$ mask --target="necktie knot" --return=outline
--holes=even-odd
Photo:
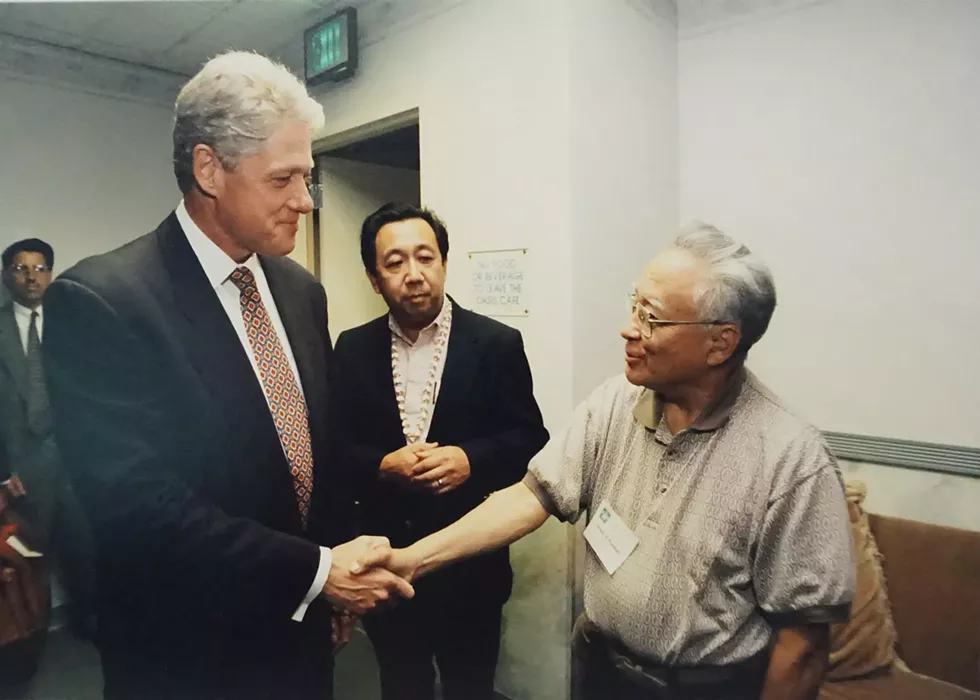
[[[253,297],[257,295],[257,289],[254,276],[251,270],[247,267],[243,266],[239,266],[231,274],[230,279],[240,291],[242,295],[249,297]]]

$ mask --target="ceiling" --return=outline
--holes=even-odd
[[[356,0],[191,0],[187,1],[143,0],[123,2],[0,2],[0,32],[174,73],[191,76],[209,57],[228,49],[249,49],[278,58],[298,72],[303,66],[302,39],[304,30],[331,15],[340,7],[364,4]]]

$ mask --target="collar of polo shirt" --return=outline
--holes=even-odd
[[[744,367],[733,373],[717,397],[706,408],[690,428],[695,431],[708,432],[716,430],[727,422],[748,374]],[[648,430],[656,431],[665,410],[665,403],[657,397],[655,392],[646,388],[640,395],[633,410],[634,418]]]

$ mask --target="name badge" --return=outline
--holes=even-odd
[[[584,537],[607,572],[612,576],[637,546],[639,541],[636,536],[622,519],[612,508],[607,501],[603,501],[598,508],[584,532]]]

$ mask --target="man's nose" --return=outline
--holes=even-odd
[[[291,202],[293,209],[303,214],[307,214],[314,210],[314,202],[304,182],[300,189],[300,190]]]
[[[409,259],[408,263],[407,272],[407,279],[413,281],[421,279],[420,268],[419,264],[413,259]]]
[[[620,334],[623,339],[628,341],[635,340],[640,340],[641,338],[640,334],[636,327],[635,323],[631,317],[625,325],[621,327]]]

